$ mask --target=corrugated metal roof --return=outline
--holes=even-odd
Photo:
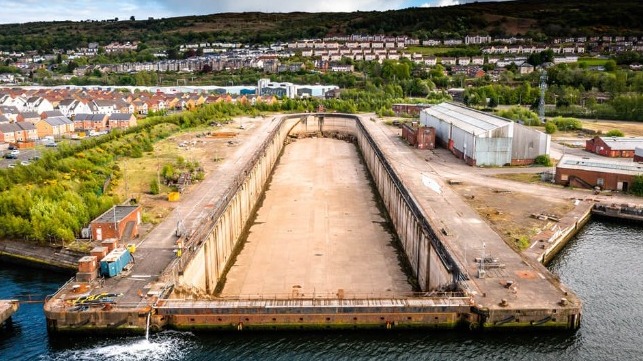
[[[631,162],[625,162],[606,159],[607,160],[583,158],[570,155],[565,155],[560,161],[557,168],[568,169],[575,169],[580,170],[605,172],[630,175],[639,175],[643,174],[643,164]]]
[[[476,135],[510,125],[508,121],[501,118],[451,103],[442,103],[424,110],[428,114],[454,125],[469,133]]]
[[[602,141],[613,150],[634,150],[638,146],[643,147],[643,138],[641,137],[635,138],[637,137],[624,138],[626,137],[601,137]]]

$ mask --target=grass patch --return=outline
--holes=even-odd
[[[446,47],[429,47],[411,46],[413,47],[408,47],[407,50],[412,53],[418,53],[429,56],[435,56],[435,54],[445,53],[456,48]]]
[[[607,62],[610,59],[606,59],[586,58],[579,58],[578,61],[579,64],[585,64],[588,66],[604,66]]]
[[[540,175],[536,173],[507,173],[503,174],[498,174],[494,176],[497,178],[509,180],[516,181],[524,183],[540,183]]]

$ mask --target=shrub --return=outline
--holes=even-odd
[[[520,237],[515,240],[517,248],[521,250],[523,250],[527,249],[530,245],[531,242],[529,237],[525,235],[521,235]]]
[[[547,154],[543,154],[538,156],[537,156],[534,161],[535,164],[545,166],[552,166],[553,164],[549,155]]]
[[[608,131],[605,135],[609,137],[623,137],[624,135],[624,134],[621,130],[615,129]]]
[[[160,186],[157,179],[155,177],[150,184],[150,193],[153,195],[158,195],[160,192]]]
[[[569,118],[557,117],[552,120],[556,125],[558,129],[562,129],[566,131],[569,130],[581,130],[582,128],[582,123],[580,120],[573,118]]]
[[[536,126],[542,124],[536,113],[520,106],[516,106],[509,109],[501,110],[498,114],[499,116],[514,120],[521,121],[528,126]]]
[[[545,125],[545,132],[548,134],[553,134],[557,131],[557,127],[556,124],[550,121],[548,121]]]

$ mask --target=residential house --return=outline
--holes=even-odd
[[[116,105],[114,101],[112,100],[107,100],[97,99],[92,102],[95,108],[91,111],[96,114],[111,114],[115,112],[116,112]]]
[[[127,128],[132,127],[137,125],[137,120],[135,116],[130,113],[114,113],[109,116],[108,124],[110,129],[123,128]]]
[[[38,132],[38,137],[42,139],[46,136],[54,136],[55,138],[59,138],[73,133],[74,129],[74,123],[66,117],[51,117],[40,121],[35,124]]]
[[[45,119],[49,117],[64,117],[65,115],[59,110],[52,110],[50,111],[45,111],[40,114],[41,119]]]
[[[14,123],[0,123],[0,142],[11,143],[15,143],[16,139],[15,138],[15,132],[20,130],[18,129],[21,129]]]
[[[30,122],[34,123],[34,124],[41,120],[40,114],[36,112],[23,112],[17,115],[16,121],[21,122],[27,121]]]
[[[108,120],[111,115],[104,114],[78,113],[74,118],[74,126],[75,130],[87,132],[92,131],[103,131],[107,130],[108,126]],[[114,113],[112,115],[118,114],[120,113]]]
[[[535,68],[534,67],[534,66],[530,64],[525,62],[526,63],[521,64],[518,68],[520,74],[523,75],[529,74],[533,72]]]
[[[46,99],[42,97],[29,97],[25,103],[26,111],[33,112],[40,114],[45,111],[49,111],[54,109],[52,104]]]
[[[20,112],[19,111],[16,106],[0,106],[0,114],[4,115],[9,121],[13,122],[17,121],[17,117]]]
[[[20,132],[16,132],[16,141],[20,141],[24,142],[29,141],[34,141],[38,139],[38,134],[36,126],[30,122],[17,122],[16,125],[20,128]]]
[[[64,99],[59,102],[58,109],[63,115],[64,116],[70,117],[72,116],[71,111],[71,109],[78,100],[72,99]]]
[[[442,57],[441,60],[441,64],[444,65],[456,65],[457,61],[458,60],[454,57]]]

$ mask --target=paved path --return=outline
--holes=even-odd
[[[170,215],[141,240],[134,255],[135,263],[130,272],[125,276],[106,280],[105,287],[112,293],[124,293],[118,301],[122,305],[138,303],[141,299],[141,294],[145,294],[156,281],[162,272],[175,257],[176,228],[178,220],[183,220],[185,226],[188,231],[194,229],[208,216],[212,209],[212,205],[218,200],[238,175],[242,168],[246,165],[270,132],[279,122],[273,118],[266,118],[265,120],[248,125],[244,133],[234,140],[240,142],[212,174],[208,174],[203,182],[195,185],[183,194],[180,202]]]
[[[470,166],[466,172],[457,165],[432,160],[427,162],[425,152],[419,152],[411,148],[398,136],[396,128],[365,120],[364,124],[381,148],[436,230],[444,229],[448,230],[449,236],[444,237],[451,254],[463,264],[469,274],[475,289],[477,303],[492,308],[498,308],[502,299],[506,299],[512,306],[532,308],[551,308],[564,296],[564,291],[552,282],[551,275],[542,265],[532,262],[514,251],[504,241],[462,198],[447,185],[445,181],[455,176],[467,176],[466,181],[471,183],[473,171]],[[478,264],[473,259],[484,256],[496,257],[506,268],[486,269],[486,278],[477,278]],[[503,286],[510,280],[515,284],[508,289]],[[481,175],[477,180],[489,178]],[[574,297],[570,293],[568,298]]]

